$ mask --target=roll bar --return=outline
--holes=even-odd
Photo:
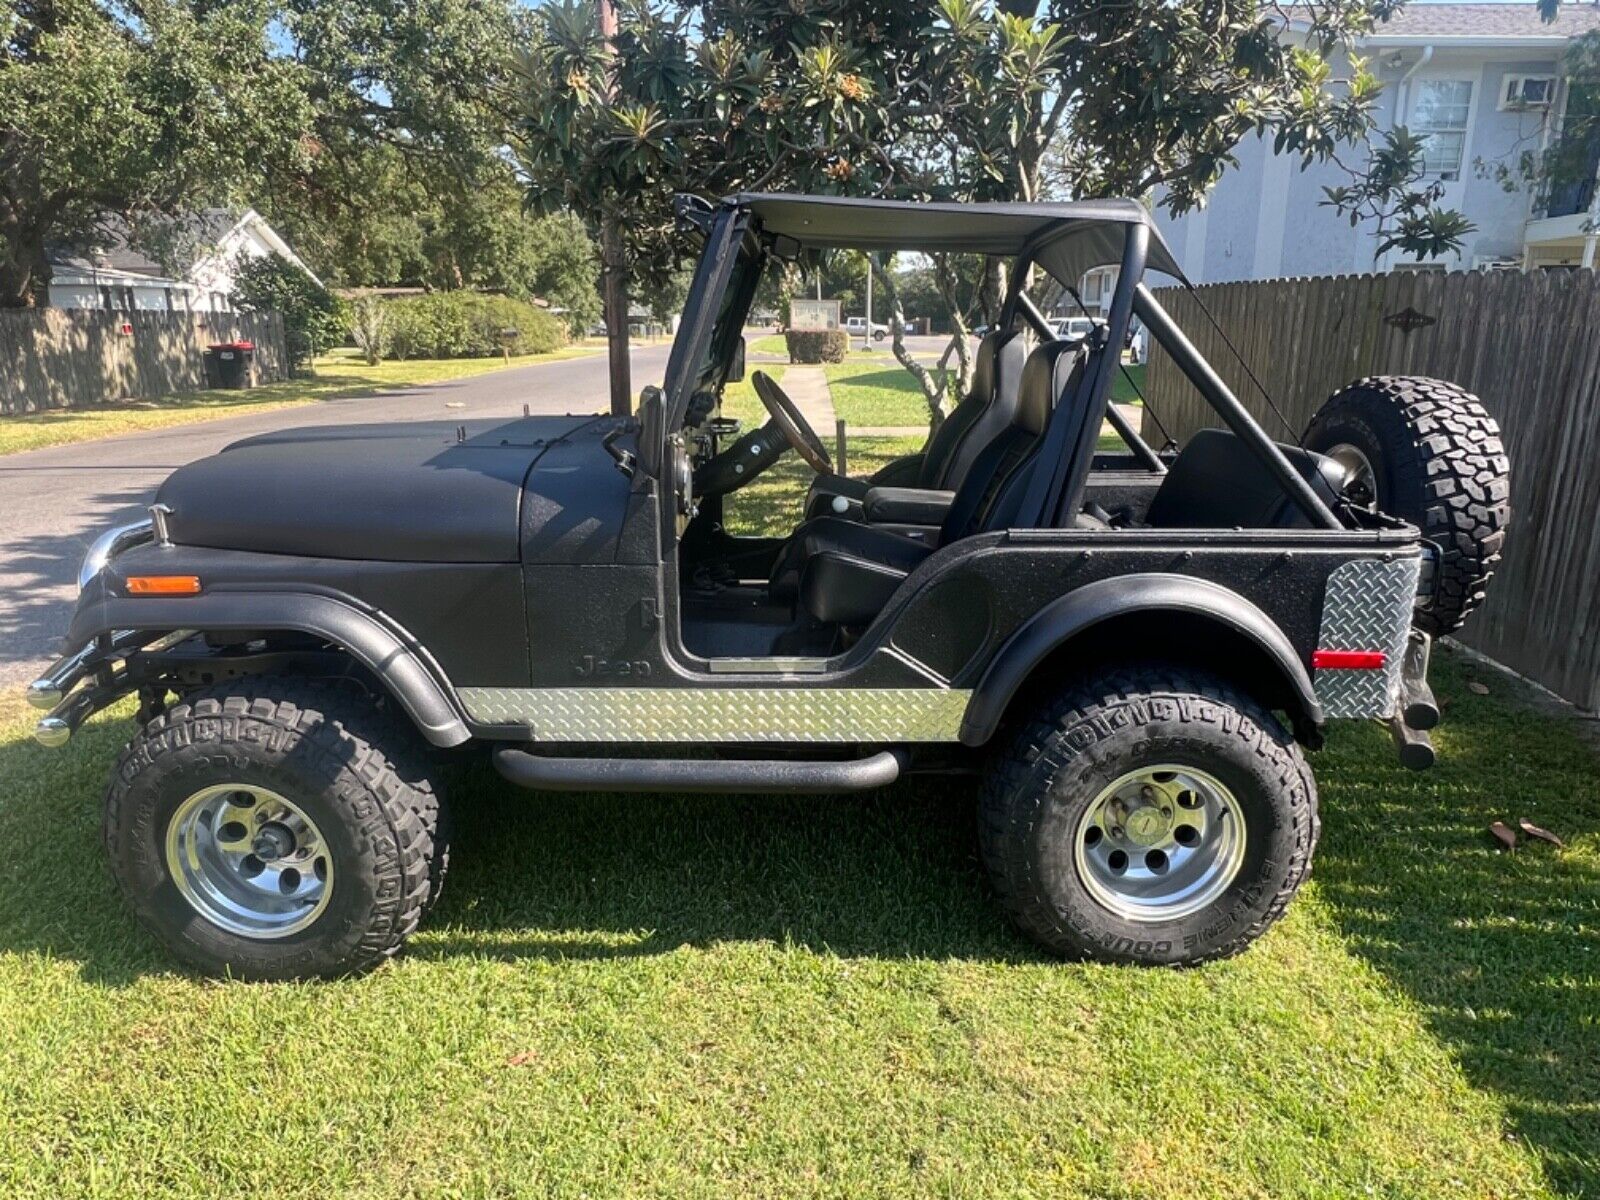
[[[1141,279],[1133,290],[1133,308],[1148,330],[1171,356],[1184,374],[1230,428],[1271,472],[1289,496],[1313,524],[1327,529],[1342,530],[1344,526],[1302,476],[1296,472],[1276,443],[1272,441],[1160,304]]]

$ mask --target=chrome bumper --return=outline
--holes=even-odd
[[[156,538],[155,522],[151,517],[140,521],[114,528],[100,535],[91,545],[80,566],[77,582],[80,593],[96,577],[114,557],[133,546]]]
[[[133,689],[135,684],[121,660],[142,649],[157,651],[169,648],[195,635],[193,629],[179,629],[158,637],[148,630],[125,630],[103,636],[57,662],[26,689],[27,698],[34,707],[49,710],[35,725],[34,738],[39,744],[53,749],[64,745],[86,718]]]

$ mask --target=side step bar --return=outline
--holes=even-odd
[[[903,751],[883,751],[861,759],[840,761],[681,759],[632,759],[541,756],[508,746],[495,749],[493,759],[497,772],[514,784],[536,790],[579,791],[626,791],[824,793],[870,790],[895,782],[907,763]]]

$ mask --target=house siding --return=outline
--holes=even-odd
[[[1274,156],[1268,138],[1250,137],[1237,150],[1238,167],[1229,170],[1215,186],[1203,211],[1175,218],[1157,204],[1156,223],[1191,279],[1201,284],[1290,276],[1322,276],[1393,267],[1396,255],[1376,256],[1381,236],[1374,223],[1365,220],[1352,229],[1348,219],[1324,204],[1325,188],[1349,182],[1346,173],[1335,163],[1315,163],[1303,169],[1298,155]],[[1500,161],[1514,167],[1520,153],[1539,149],[1541,114],[1497,110],[1507,74],[1556,74],[1558,58],[1505,58],[1492,52],[1442,52],[1417,78],[1470,80],[1473,85],[1473,112],[1459,180],[1443,203],[1460,209],[1476,228],[1464,240],[1461,257],[1445,259],[1448,266],[1469,267],[1478,259],[1519,257],[1531,204],[1528,189],[1519,182],[1509,188],[1486,174]],[[1375,116],[1379,130],[1395,126],[1397,104],[1413,104],[1417,83],[1400,84],[1408,65],[1375,65],[1384,86]],[[1364,151],[1350,150],[1345,161],[1358,163]]]

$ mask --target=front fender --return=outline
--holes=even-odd
[[[990,663],[969,702],[959,735],[964,744],[975,747],[986,743],[994,733],[1014,695],[1041,661],[1068,641],[1106,620],[1135,613],[1182,613],[1203,617],[1250,641],[1264,653],[1300,702],[1301,716],[1313,726],[1323,723],[1323,713],[1304,662],[1281,629],[1255,604],[1235,592],[1203,579],[1180,575],[1145,573],[1104,579],[1075,590],[1045,606],[1007,640]]]
[[[204,632],[289,631],[308,634],[336,643],[374,674],[403,708],[429,742],[442,748],[462,744],[471,737],[452,695],[421,646],[411,636],[386,618],[332,595],[278,590],[220,590],[183,598],[121,597],[107,592],[103,576],[87,586],[72,620],[67,640],[70,648],[86,645],[99,635],[117,630],[196,629]]]

